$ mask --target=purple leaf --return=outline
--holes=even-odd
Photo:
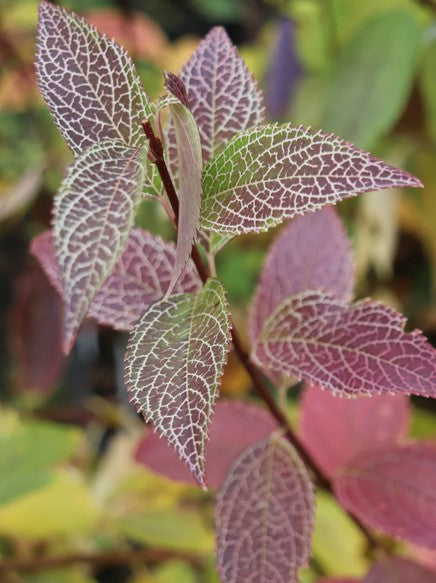
[[[273,124],[240,133],[227,143],[204,167],[203,174],[202,228],[216,232],[239,233],[265,230],[293,216],[306,213],[366,191],[406,186],[411,187],[422,186],[419,180],[407,173],[389,165],[333,135],[287,124]]]
[[[394,557],[380,561],[374,565],[364,579],[362,583],[435,583],[436,579],[436,574],[413,562],[401,557]]]
[[[252,304],[250,322],[250,336],[253,344],[267,319],[283,300],[302,291],[320,289],[333,294],[342,299],[350,300],[354,284],[354,273],[351,246],[340,219],[333,207],[326,207],[318,211],[295,219],[282,230],[270,248]]]
[[[205,37],[181,72],[180,77],[186,88],[190,107],[198,126],[201,139],[203,161],[208,160],[220,146],[240,131],[257,126],[264,122],[264,110],[262,94],[251,74],[223,28],[215,27]],[[168,139],[171,151],[172,136],[170,130]]]
[[[266,80],[265,98],[267,111],[270,118],[279,119],[285,115],[301,74],[301,68],[296,50],[295,27],[295,23],[288,18],[283,17],[278,23],[277,42],[269,64],[266,75]]]
[[[405,318],[393,310],[378,303],[365,300],[349,305],[333,296],[326,295],[322,292],[310,291],[290,297],[281,304],[267,322],[253,351],[253,357],[260,366],[282,372],[287,375],[303,379],[343,395],[386,393],[400,393],[436,396],[436,352],[417,329],[409,334],[404,332]]]
[[[55,206],[53,230],[56,251],[62,276],[65,306],[64,348],[67,353],[70,349],[82,321],[86,315],[95,295],[110,274],[124,249],[140,198],[143,182],[143,151],[138,148],[131,148],[115,142],[102,142],[91,147],[79,156],[70,168],[55,199]]]
[[[357,454],[367,449],[389,442],[395,442],[407,434],[410,415],[410,408],[407,395],[376,395],[372,397],[359,397],[355,399],[339,398],[316,387],[307,386],[304,391],[301,403],[301,421],[300,434],[305,445],[326,474],[331,476]]]
[[[165,295],[174,270],[176,250],[174,244],[140,229],[133,229],[129,235],[125,249],[111,274],[96,294],[87,315],[102,324],[124,331],[130,331],[144,311],[146,307],[159,300]],[[55,252],[51,231],[45,231],[36,237],[32,242],[31,252],[39,262],[52,284],[62,297],[63,293],[60,272]],[[193,262],[189,261],[185,270],[175,286],[174,293],[185,293],[198,291],[201,287],[201,282]]]
[[[138,146],[144,139],[140,122],[151,115],[148,101],[131,60],[123,48],[103,35],[81,18],[47,1],[41,0],[39,7],[39,19],[36,63],[39,87],[59,130],[74,153],[79,154],[94,143],[109,140],[120,140],[130,146]]]
[[[266,411],[254,405],[243,402],[224,400],[219,400],[211,419],[209,431],[209,440],[206,445],[205,456],[206,477],[208,486],[212,488],[220,488],[232,464],[239,453],[249,445],[268,437],[277,427],[273,417]],[[145,437],[141,439],[135,455],[135,459],[152,470],[174,480],[190,484],[196,483],[184,464],[179,459],[166,442],[160,438],[156,432],[148,431]]]
[[[307,564],[310,552],[310,540],[313,526],[315,502],[313,488],[304,465],[288,442],[274,435],[269,439],[253,444],[243,451],[233,465],[218,495],[216,509],[217,567],[223,583],[238,583],[247,581],[255,583],[298,583],[298,569]]]
[[[392,536],[407,540],[426,547],[436,548],[436,443],[421,442],[412,444],[379,446],[375,449],[366,451],[358,455],[337,473],[334,482],[334,490],[340,503],[363,522]]]
[[[143,315],[130,336],[125,359],[125,374],[132,401],[147,421],[152,421],[155,428],[170,443],[187,465],[201,486],[205,487],[204,470],[204,454],[209,422],[218,391],[218,387],[226,360],[230,342],[228,309],[224,289],[218,281],[210,278],[199,293],[179,295],[153,305]]]
[[[199,226],[201,200],[202,196],[202,169],[201,146],[199,132],[194,117],[187,107],[181,103],[169,105],[175,135],[177,156],[179,213],[178,224],[176,262],[174,272],[167,293],[171,292],[191,255],[192,247],[195,242]],[[183,92],[179,87],[184,85],[174,74],[171,87],[176,83],[174,78],[179,80],[178,93]]]

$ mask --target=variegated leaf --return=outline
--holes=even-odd
[[[351,246],[336,210],[332,207],[326,207],[318,211],[295,219],[282,230],[270,248],[252,304],[249,331],[253,343],[256,339],[267,319],[282,301],[291,296],[302,291],[320,289],[346,300],[351,299],[354,283],[354,273]]]
[[[298,583],[298,570],[308,562],[315,504],[313,488],[304,465],[288,442],[274,435],[270,439],[253,444],[243,451],[234,463],[218,496],[216,508],[217,555],[217,567],[223,583],[239,583],[243,581],[253,583]]]
[[[265,230],[288,218],[314,210],[366,191],[402,186],[421,187],[420,181],[409,174],[389,165],[333,135],[287,124],[273,124],[238,134],[224,146],[222,150],[205,165],[203,173],[203,197],[201,220],[202,229],[216,232],[239,233]]]
[[[406,436],[410,417],[409,401],[407,395],[375,395],[371,397],[339,398],[326,391],[313,386],[306,386],[301,402],[300,433],[302,441],[326,475],[332,475],[357,454],[369,448],[396,441]]]
[[[142,317],[130,336],[125,359],[125,374],[132,401],[148,422],[152,421],[155,428],[174,447],[181,459],[185,461],[199,483],[205,488],[204,469],[204,454],[209,422],[217,395],[218,387],[229,348],[229,316],[224,289],[216,279],[210,279],[199,293],[179,295],[153,305]]]
[[[310,291],[291,296],[279,306],[266,323],[253,350],[253,357],[258,364],[313,383],[343,395],[386,393],[405,393],[436,397],[436,352],[417,329],[409,334],[404,332],[405,318],[393,310],[378,303],[364,300],[352,305],[322,292]]]
[[[436,579],[436,573],[427,569],[420,565],[402,557],[390,557],[380,561],[374,565],[364,579],[362,583],[435,583]]]
[[[427,547],[436,548],[436,443],[421,442],[401,445],[390,444],[365,451],[352,459],[336,474],[333,485],[337,497],[341,504],[363,522],[390,535]]]
[[[36,65],[40,89],[58,128],[72,150],[77,154],[97,142],[108,140],[120,140],[130,146],[138,146],[144,139],[140,122],[151,115],[147,99],[130,57],[117,43],[100,34],[95,28],[76,15],[47,1],[41,0],[39,7],[39,18]]]
[[[131,148],[117,142],[102,142],[91,147],[75,160],[63,182],[55,200],[54,224],[53,231],[56,251],[62,276],[65,306],[64,349],[69,352],[82,320],[86,315],[95,295],[110,274],[124,249],[130,229],[133,223],[143,184],[143,151],[139,148]]]
[[[249,445],[266,438],[278,427],[271,414],[266,410],[249,403],[231,400],[224,400],[220,399],[217,404],[210,423],[210,438],[206,445],[206,451],[205,455],[207,483],[209,487],[220,488],[232,464],[239,453]],[[147,431],[146,436],[140,441],[135,456],[136,460],[154,471],[174,480],[190,484],[195,483],[192,476],[167,443],[161,439],[155,431]]]
[[[96,294],[87,315],[102,324],[124,331],[130,331],[144,311],[146,307],[159,300],[165,295],[174,270],[176,250],[175,245],[140,229],[133,229],[129,235],[125,249],[111,274]],[[51,231],[44,231],[32,241],[31,251],[41,265],[53,286],[63,296],[60,268],[57,260]],[[175,294],[199,291],[202,285],[194,264],[190,260],[174,289]]]

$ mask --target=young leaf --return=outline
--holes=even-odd
[[[171,292],[186,264],[191,254],[192,247],[196,239],[199,226],[202,191],[202,169],[201,146],[199,132],[193,115],[183,102],[169,105],[170,112],[175,134],[177,154],[179,213],[178,225],[176,262],[174,272],[167,293]],[[182,99],[184,87],[177,76],[166,74],[167,83],[171,80],[171,89],[177,88]]]
[[[226,400],[219,400],[211,419],[209,430],[209,439],[206,445],[205,456],[205,470],[208,486],[212,488],[220,488],[232,464],[240,452],[249,445],[268,437],[277,427],[273,418],[267,411],[249,403]],[[148,431],[145,437],[140,440],[135,456],[136,461],[171,479],[191,484],[195,482],[185,466],[178,458],[174,452],[164,440],[160,439],[157,433],[153,431]]]
[[[266,320],[283,300],[301,291],[321,289],[345,300],[350,300],[354,284],[351,246],[340,219],[333,207],[326,207],[318,211],[295,219],[282,230],[270,248],[252,304],[249,331],[254,343]]]
[[[174,269],[176,252],[175,245],[140,229],[133,229],[129,235],[125,249],[110,275],[95,296],[88,311],[88,316],[100,323],[124,331],[130,331],[144,311],[146,307],[161,299],[167,291]],[[44,231],[32,241],[31,252],[39,262],[53,286],[63,296],[60,268],[57,260],[51,231]],[[174,289],[174,293],[186,293],[198,291],[201,287],[201,281],[191,259]]]
[[[370,398],[364,397],[353,399],[339,398],[314,386],[309,386],[304,389],[301,405],[301,418],[300,435],[305,445],[327,475],[332,475],[349,461],[352,457],[365,450],[389,442],[395,442],[406,435],[410,416],[409,399],[404,395],[376,395]],[[332,440],[332,430],[334,435]]]
[[[130,57],[119,45],[98,32],[94,26],[88,24],[80,17],[47,1],[41,0],[39,7],[39,20],[36,64],[39,87],[59,130],[75,154],[79,154],[94,143],[109,140],[120,140],[130,146],[138,146],[144,139],[140,122],[151,115],[147,99]]]
[[[341,504],[365,523],[390,535],[404,539],[426,547],[436,548],[436,447],[434,443],[418,442],[413,444],[380,446],[357,455],[336,475],[334,482],[334,490]]]
[[[217,280],[210,279],[199,293],[179,295],[154,305],[146,311],[130,336],[125,359],[125,374],[132,401],[148,422],[152,421],[155,428],[174,447],[181,459],[185,461],[199,483],[204,487],[204,454],[209,422],[217,395],[218,387],[229,348],[229,317],[224,289]]]
[[[306,213],[366,191],[402,186],[421,187],[420,181],[407,173],[384,163],[333,135],[287,124],[273,124],[238,134],[224,146],[222,150],[205,165],[203,172],[202,228],[216,232],[239,233],[265,230],[295,215]]]
[[[289,443],[280,438],[274,436],[248,447],[235,461],[217,498],[216,513],[217,548],[217,567],[223,583],[238,583],[244,581],[255,583],[298,583],[298,569],[307,564],[310,552],[310,539],[313,527],[314,501],[313,487],[303,464]]]
[[[309,291],[290,297],[281,304],[266,323],[253,350],[253,357],[259,365],[310,381],[334,392],[344,395],[387,393],[401,393],[436,397],[436,352],[417,329],[409,334],[404,332],[405,318],[393,310],[378,303],[364,300],[352,305],[322,292]]]
[[[436,574],[420,565],[401,557],[393,557],[376,563],[371,569],[364,579],[362,583],[434,583],[436,579]]]
[[[223,28],[215,27],[205,37],[181,72],[180,77],[186,88],[190,108],[198,125],[201,139],[203,161],[208,160],[216,151],[219,146],[234,136],[237,132],[257,126],[264,122],[264,110],[262,94],[255,81]],[[170,154],[173,138],[169,130],[168,135]]]
[[[68,352],[71,347],[78,329],[95,295],[108,277],[118,260],[124,248],[131,227],[133,223],[143,184],[143,151],[138,148],[130,148],[118,142],[102,142],[91,147],[75,160],[63,182],[55,200],[54,225],[53,229],[56,251],[62,275],[65,305],[64,348]]]

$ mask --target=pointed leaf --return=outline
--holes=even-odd
[[[115,142],[102,142],[91,147],[78,157],[63,182],[55,200],[54,226],[53,230],[57,255],[62,275],[65,305],[65,324],[64,347],[68,351],[96,293],[108,277],[118,260],[125,246],[129,231],[133,223],[143,184],[143,151],[138,148],[130,148]]]
[[[240,452],[249,445],[268,437],[277,427],[273,417],[265,410],[250,403],[226,400],[219,400],[211,419],[209,431],[209,440],[206,445],[205,458],[206,475],[208,486],[212,488],[220,488],[232,464]],[[136,461],[171,479],[191,484],[195,482],[185,466],[165,441],[161,439],[155,431],[148,431],[145,437],[140,440],[135,456]]]
[[[120,46],[100,33],[78,16],[45,0],[41,0],[39,7],[39,19],[36,63],[39,87],[58,128],[72,150],[78,154],[95,143],[107,140],[120,140],[131,146],[138,146],[144,139],[140,122],[151,115],[147,99],[130,57]]]
[[[87,315],[102,324],[124,331],[130,331],[144,311],[146,307],[159,300],[165,295],[174,270],[176,250],[175,245],[140,229],[133,229],[129,235],[125,249],[111,274],[96,294]],[[32,241],[31,251],[41,265],[52,284],[62,297],[63,293],[60,271],[55,252],[51,231],[44,231]],[[202,285],[194,264],[190,260],[174,289],[174,293],[185,293],[198,291]]]
[[[204,487],[204,454],[209,422],[217,395],[218,387],[229,348],[229,317],[224,289],[217,280],[210,279],[199,293],[179,295],[154,305],[145,313],[130,336],[125,359],[125,374],[131,397],[138,411],[142,412],[147,421],[152,421],[155,428],[174,448],[190,469],[200,484]]]
[[[351,305],[321,292],[303,292],[284,301],[277,309],[267,322],[253,351],[253,357],[259,365],[281,371],[285,374],[302,378],[337,393],[348,395],[384,393],[400,393],[436,396],[436,352],[417,329],[409,334],[404,332],[405,318],[393,310],[378,303],[364,300]]]
[[[371,397],[340,398],[314,386],[307,386],[304,391],[301,403],[301,419],[300,434],[305,445],[327,475],[332,475],[349,461],[352,457],[365,450],[384,443],[395,442],[406,435],[410,417],[409,399],[404,395],[375,395]]]
[[[321,289],[342,299],[350,300],[354,284],[351,244],[334,207],[325,207],[319,211],[297,218],[286,226],[275,240],[270,248],[252,304],[250,322],[250,336],[254,343],[267,319],[283,300],[301,291]]]
[[[265,230],[293,216],[306,213],[366,191],[405,186],[418,187],[422,184],[410,174],[386,164],[333,135],[287,124],[274,124],[240,133],[227,143],[220,152],[204,166],[203,177],[202,228],[216,232],[240,233]]]
[[[336,475],[334,482],[334,490],[341,504],[365,523],[390,535],[427,547],[436,548],[436,443],[417,442],[413,444],[380,446],[357,455]]]
[[[218,496],[216,510],[217,552],[217,567],[223,583],[238,583],[246,580],[252,583],[297,583],[299,568],[307,564],[310,552],[310,539],[313,527],[314,501],[313,488],[304,465],[288,442],[275,436],[248,447],[235,461]]]
[[[401,557],[392,557],[374,565],[364,579],[362,583],[434,583],[436,579],[435,573],[411,561]]]

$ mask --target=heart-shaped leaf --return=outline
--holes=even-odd
[[[138,146],[144,138],[140,122],[151,115],[148,101],[131,60],[125,50],[76,15],[47,1],[41,0],[39,7],[39,20],[36,63],[39,87],[59,130],[74,153],[79,154],[94,143],[109,140],[120,140],[130,146]]]
[[[266,323],[253,350],[253,357],[259,365],[317,384],[334,392],[344,395],[387,393],[400,393],[436,396],[436,352],[417,329],[409,334],[404,332],[405,318],[393,310],[376,302],[364,300],[351,305],[322,292],[310,291],[291,296],[280,305]]]
[[[393,557],[376,563],[371,569],[364,579],[362,583],[434,583],[436,580],[436,574],[424,567],[402,557]]]
[[[136,326],[130,336],[125,359],[125,374],[132,401],[148,422],[152,421],[155,428],[176,450],[181,459],[185,461],[199,483],[204,487],[204,455],[209,423],[228,351],[230,339],[229,328],[229,316],[224,289],[217,280],[210,278],[198,294],[182,294],[156,304],[147,310]]]
[[[410,409],[408,397],[404,395],[375,395],[371,397],[345,398],[339,398],[326,391],[313,386],[307,386],[304,391],[301,403],[301,415],[300,434],[305,445],[327,475],[332,475],[349,461],[354,456],[363,451],[388,442],[395,442],[406,435],[410,416]]]
[[[86,315],[95,295],[110,274],[124,249],[140,198],[144,177],[142,149],[128,147],[118,142],[102,142],[92,146],[76,159],[63,182],[55,200],[53,233],[58,261],[62,276],[65,306],[64,349],[68,352],[71,348],[80,325]]]
[[[336,476],[334,482],[334,490],[340,503],[363,522],[390,535],[404,539],[426,547],[436,548],[436,444],[421,442],[402,445],[387,445],[363,452],[348,462]]]
[[[306,213],[366,191],[395,187],[420,187],[420,181],[409,174],[389,165],[333,135],[287,124],[274,124],[242,132],[229,141],[203,168],[203,198],[201,218],[202,228],[216,232],[239,233],[265,230],[293,216]]]
[[[298,583],[298,569],[307,564],[310,552],[310,540],[313,526],[314,504],[313,488],[304,465],[288,442],[276,436],[252,445],[243,451],[233,465],[218,495],[216,509],[217,553],[217,567],[223,583],[239,583],[243,581],[254,583]]]

